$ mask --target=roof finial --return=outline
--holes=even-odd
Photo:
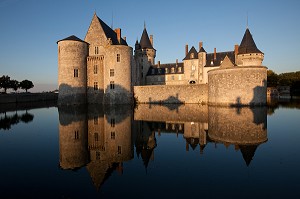
[[[144,19],[144,29],[146,29],[146,23]]]
[[[246,22],[247,27],[246,27],[248,30],[248,10],[247,12],[247,16],[246,20],[247,18],[247,24]]]
[[[113,14],[113,10],[112,12],[112,20],[111,29],[113,29],[113,16],[114,18]]]

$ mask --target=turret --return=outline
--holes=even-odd
[[[153,35],[149,36],[151,37],[149,38],[145,25],[144,28],[139,44],[138,41],[137,41],[135,45],[135,55],[137,71],[138,71],[137,78],[138,78],[141,85],[145,85],[146,83],[146,75],[150,67],[150,66],[155,64],[156,51],[153,47]]]
[[[251,34],[249,29],[247,28],[244,35],[242,40],[240,46],[238,47],[237,60],[236,62],[238,66],[261,66],[264,58],[264,53],[259,50],[256,45]]]
[[[199,73],[198,77],[199,79],[199,83],[203,83],[203,74],[204,76],[203,72],[204,68],[203,68],[206,64],[206,54],[207,54],[204,48],[203,47],[203,42],[199,42],[199,50],[198,54],[199,64],[198,63],[199,67]]]
[[[88,44],[77,37],[73,35],[57,42],[58,46],[58,83],[59,89],[58,104],[77,104],[86,103],[87,72],[87,64],[86,60],[88,55]]]

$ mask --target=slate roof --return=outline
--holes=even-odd
[[[202,46],[199,51],[199,53],[202,52],[206,52],[204,48]]]
[[[69,40],[74,41],[76,41],[88,43],[84,41],[74,35],[72,35],[68,37],[61,40],[57,41],[57,43],[61,41]]]
[[[186,56],[183,60],[198,59],[198,54],[194,46],[192,46],[192,47]],[[193,52],[194,56],[192,59],[191,55]]]
[[[126,41],[125,40],[121,38],[119,43],[117,37],[117,33],[113,30],[104,22],[98,17],[97,17],[104,32],[107,38],[111,38],[113,46],[114,45],[126,45],[126,46],[128,45]]]
[[[144,28],[140,41],[140,45],[142,49],[146,49],[146,48],[150,49],[154,49],[150,41],[146,28]]]
[[[242,54],[255,53],[262,53],[257,47],[254,41],[249,29],[247,28],[244,35],[238,50],[238,54]]]
[[[220,66],[221,64],[221,60],[222,62],[227,55],[228,57],[232,63],[235,63],[235,52],[233,51],[228,51],[226,52],[217,52],[216,55],[216,59],[214,59],[214,53],[208,53],[206,57],[206,63],[205,67],[211,67]]]
[[[169,75],[176,74],[184,74],[184,70],[183,63],[178,63],[176,67],[176,63],[170,63],[166,64],[160,64],[159,68],[158,65],[154,65],[150,66],[148,72],[147,71],[147,76],[158,75],[166,75],[171,74]],[[181,67],[181,71],[179,71],[179,67]],[[172,72],[172,68],[174,68],[174,72]],[[166,72],[167,70],[167,74]]]

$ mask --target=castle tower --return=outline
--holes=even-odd
[[[198,69],[199,71],[198,62],[198,54],[194,46],[193,45],[189,52],[188,49],[188,45],[186,45],[186,55],[184,59],[183,58],[184,66],[184,71],[185,79],[187,84],[197,84],[199,83],[198,78]]]
[[[136,42],[135,47],[135,60],[138,74],[136,74],[136,76],[140,81],[140,85],[145,85],[146,83],[146,75],[148,71],[150,66],[155,64],[156,51],[153,47],[153,37],[154,36],[150,35],[150,40],[147,31],[145,25],[144,28],[139,44],[138,42]]]
[[[86,71],[87,65],[86,60],[88,53],[88,43],[85,42],[73,35],[67,38],[57,41],[58,47],[58,81],[59,91],[58,100],[58,104],[78,104],[86,102],[86,96],[87,76]]]
[[[262,66],[262,62],[264,58],[264,53],[263,53],[257,48],[249,29],[247,28],[244,35],[240,45],[238,49],[238,53],[236,58],[236,62],[238,66]]]
[[[122,38],[121,32],[120,28],[113,30],[98,17],[95,12],[89,28],[85,37],[85,42],[90,43],[89,54],[87,58],[87,72],[88,76],[87,81],[87,88],[88,102],[91,103],[118,104],[127,104],[132,103],[131,69],[133,61],[133,49],[127,45],[126,38]]]
[[[198,81],[199,83],[203,83],[203,79],[204,73],[203,75],[204,67],[206,64],[206,54],[207,54],[204,48],[203,47],[203,42],[199,42],[199,46],[198,59],[199,60],[198,67],[199,67],[198,74]]]

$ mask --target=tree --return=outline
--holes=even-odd
[[[20,86],[18,81],[16,80],[11,80],[10,83],[10,88],[11,88],[15,91],[17,91]]]
[[[0,76],[0,88],[4,88],[4,92],[6,93],[7,89],[10,88],[10,77],[8,76],[4,76],[4,74],[1,78]]]
[[[274,71],[270,70],[268,70],[267,73],[267,86],[270,87],[276,87],[278,84],[278,80],[279,80],[278,76]]]
[[[27,93],[27,90],[33,88],[34,86],[32,82],[28,80],[22,80],[24,81],[20,82],[20,88],[24,89]]]

